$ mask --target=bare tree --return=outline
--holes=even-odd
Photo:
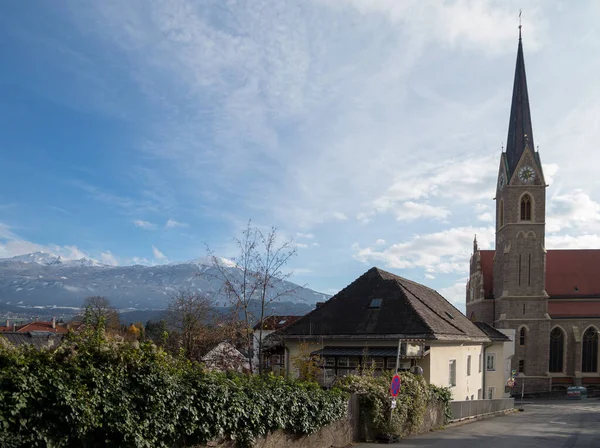
[[[120,328],[120,319],[117,310],[113,308],[109,300],[102,296],[91,296],[84,299],[82,308],[87,312],[90,320],[89,324],[96,328],[103,322],[107,330],[112,331],[118,331]]]
[[[272,227],[267,233],[263,233],[259,228],[253,227],[249,221],[241,236],[233,238],[239,251],[239,256],[233,258],[233,266],[217,256],[208,248],[208,252],[213,265],[217,270],[219,278],[223,283],[224,291],[234,307],[241,312],[245,330],[245,335],[251,372],[253,372],[254,356],[258,355],[258,371],[262,374],[263,326],[268,306],[283,297],[293,295],[299,287],[286,282],[292,273],[285,273],[283,270],[291,258],[298,253],[292,240],[282,242],[278,241],[276,228]],[[256,321],[258,325],[257,354],[254,349],[254,336],[251,324]],[[251,303],[254,299],[258,303],[259,309],[256,317],[251,310]]]
[[[203,338],[203,334],[213,316],[212,311],[212,301],[208,295],[195,292],[180,291],[172,297],[167,312],[166,318],[168,325],[179,333],[181,340],[181,345],[188,359],[198,359],[199,355],[200,343]]]

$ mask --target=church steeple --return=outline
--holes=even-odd
[[[533,138],[530,108],[528,95],[521,32],[521,26],[519,26],[519,38],[514,82],[509,126],[506,149],[506,160],[509,180],[513,174],[527,144],[534,152],[535,148]]]

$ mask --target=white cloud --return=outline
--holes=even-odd
[[[399,1],[395,0],[321,0],[330,3],[352,4],[362,15],[376,14],[388,20],[401,23],[415,33],[427,32],[429,38],[448,45],[469,47],[488,52],[501,52],[503,46],[514,39],[515,16],[514,7],[509,3],[499,3],[486,0],[468,0],[452,2],[441,2],[434,0]],[[532,46],[538,46],[536,38],[539,31],[540,20],[537,2],[529,3],[528,13],[523,19],[523,24],[528,33],[528,43]]]
[[[591,199],[588,193],[580,189],[576,189],[569,192],[561,194],[559,193],[547,199],[548,204],[547,233],[556,233],[566,229],[573,229],[585,233],[591,231],[600,231],[600,203]]]
[[[178,228],[184,228],[189,227],[189,224],[177,221],[172,219],[168,219],[165,226],[167,229]]]
[[[48,244],[44,245],[25,240],[15,233],[10,226],[0,222],[0,258],[7,258],[37,252],[43,252],[59,256],[65,260],[78,260],[84,258],[103,263],[110,251],[100,254],[100,260],[98,260],[75,245],[66,245],[62,246],[54,244]]]
[[[394,244],[386,248],[380,249],[369,247],[362,248],[358,243],[353,245],[354,258],[365,263],[383,262],[384,267],[397,269],[420,268],[432,273],[436,272],[447,273],[463,273],[469,270],[468,264],[473,238],[476,233],[480,249],[493,248],[494,236],[494,227],[457,227],[435,233],[416,235],[410,240]]]
[[[148,221],[142,220],[134,220],[133,223],[136,227],[148,230],[156,228],[154,227],[156,226],[152,223]]]
[[[112,251],[107,251],[102,253],[101,252],[100,258],[101,262],[108,265],[114,266],[118,266],[119,264],[117,258],[110,252]]]
[[[146,258],[140,257],[134,257],[130,260],[133,264],[146,265],[151,265],[152,263],[151,261]]]
[[[383,245],[387,242],[383,239],[377,239],[375,242],[376,245]]]
[[[314,234],[310,233],[305,233],[297,232],[295,236],[299,238],[314,239]]]
[[[466,300],[466,279],[462,279],[451,286],[440,288],[438,291],[440,294],[455,306],[464,314],[466,311],[465,298]]]
[[[333,212],[331,215],[333,219],[340,221],[344,221],[349,219],[347,217],[344,213],[337,211],[338,212]]]
[[[583,249],[600,248],[600,235],[596,234],[585,234],[576,236],[568,235],[554,235],[546,236],[546,247],[549,249]]]
[[[428,279],[432,280],[436,278],[435,276],[429,273],[426,273],[425,276],[426,279]]]
[[[157,247],[153,245],[152,248],[153,256],[155,260],[162,262],[168,261],[168,259],[164,253],[160,251]]]
[[[485,222],[494,222],[494,216],[489,212],[484,212],[486,213],[479,214],[477,217],[478,220]]]
[[[425,203],[419,203],[411,201],[407,201],[396,205],[394,209],[397,221],[411,221],[422,218],[431,218],[442,219],[447,217],[450,215],[450,211],[444,207],[435,207]]]

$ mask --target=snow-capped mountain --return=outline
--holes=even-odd
[[[78,260],[66,260],[48,253],[39,252],[10,258],[0,259],[0,305],[79,307],[84,298],[93,295],[106,296],[116,308],[155,309],[165,309],[173,294],[181,290],[191,290],[215,294],[216,305],[223,306],[227,304],[226,298],[217,294],[223,287],[216,270],[208,259],[199,259],[186,262],[155,266],[109,266],[85,258]],[[327,300],[329,296],[298,286],[296,291],[291,297],[283,297],[280,301],[304,304],[312,307],[317,302]],[[221,263],[232,273],[241,272],[234,263],[226,259],[221,259]],[[276,290],[285,291],[297,286],[288,282],[275,286]]]

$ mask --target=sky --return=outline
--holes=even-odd
[[[464,311],[465,287],[474,234],[484,250],[494,248],[494,195],[500,154],[507,134],[518,34],[518,10],[522,9],[523,40],[534,133],[548,182],[546,248],[600,248],[600,150],[600,57],[600,2],[590,1],[286,0],[106,0],[91,2],[41,0],[37,2],[0,2],[0,258],[42,250],[69,258],[89,257],[107,264],[161,264],[206,256],[206,246],[225,258],[236,255],[233,240],[249,221],[263,229],[275,226],[282,241],[293,239],[299,254],[288,264],[295,282],[332,295],[374,265],[434,288]]]

